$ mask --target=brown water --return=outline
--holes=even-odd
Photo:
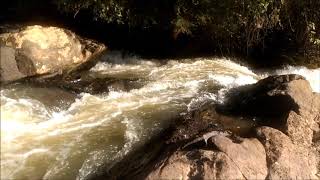
[[[184,112],[193,107],[197,102],[209,100],[219,102],[223,102],[223,93],[226,89],[240,85],[253,83],[264,76],[258,76],[247,68],[225,59],[207,59],[201,58],[176,61],[169,61],[163,65],[154,61],[149,61],[134,57],[121,58],[116,55],[110,55],[105,63],[99,63],[89,71],[92,76],[106,77],[139,78],[143,86],[138,89],[133,89],[128,92],[112,91],[107,94],[92,95],[85,93],[76,95],[68,93],[58,89],[36,88],[25,85],[20,85],[3,88],[1,92],[1,179],[86,179],[92,174],[98,172],[100,167],[111,168],[113,164],[119,160],[138,145],[147,141],[154,135],[167,127],[170,122]],[[209,89],[219,88],[220,90],[214,92]]]

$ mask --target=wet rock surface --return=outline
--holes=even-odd
[[[63,109],[64,110],[66,109],[76,100],[77,96],[75,93],[72,93],[56,87],[45,87],[28,85],[28,86],[21,84],[11,84],[4,87],[2,87],[2,95],[8,98],[17,99],[21,98],[32,99],[41,102],[47,109],[52,110],[58,112],[58,111]]]
[[[79,65],[86,64],[94,59],[94,56],[107,48],[104,45],[95,41],[79,37],[70,31],[65,29],[54,27],[28,26],[13,32],[5,33],[0,35],[1,52],[6,54],[0,56],[2,61],[1,66],[1,82],[9,82],[23,78],[36,75],[53,74],[62,74],[73,70],[74,69],[78,69]],[[11,71],[10,75],[5,72]]]
[[[75,93],[83,93],[83,92],[92,94],[107,93],[111,91],[122,91],[126,92],[132,89],[140,88],[145,84],[139,80],[141,79],[133,78],[121,78],[103,77],[99,77],[93,76],[85,70],[75,70],[80,74],[76,75],[75,71],[69,74],[62,75],[58,75],[51,77],[44,77],[44,76],[25,79],[19,81],[24,84],[31,84],[35,86],[40,86],[38,87],[45,86],[58,87],[67,91]]]
[[[308,82],[298,75],[280,75],[267,78],[255,84],[232,89],[229,94],[227,103],[223,106],[210,103],[204,105],[180,119],[170,133],[155,142],[164,144],[159,151],[155,152],[149,162],[143,161],[143,166],[132,171],[128,170],[124,173],[120,171],[115,171],[107,177],[126,179],[250,179],[319,179],[320,166],[319,139],[319,94],[313,93]],[[241,133],[237,132],[235,128],[230,128],[230,122],[239,122],[239,120],[247,121],[248,130]],[[133,161],[128,160],[125,164],[135,163],[137,168],[141,162],[137,157]],[[277,112],[269,112],[268,107]],[[255,118],[257,122],[253,122],[251,118]],[[281,108],[276,103],[281,103]]]

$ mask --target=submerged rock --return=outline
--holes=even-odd
[[[1,95],[6,98],[17,99],[31,99],[39,102],[45,106],[48,110],[52,110],[56,112],[69,108],[71,104],[75,102],[77,95],[61,89],[60,88],[52,87],[39,87],[33,86],[29,84],[28,85],[18,84],[13,83],[9,85],[5,86],[2,87]]]
[[[70,81],[60,80],[53,82],[48,82],[65,89],[66,89],[73,92],[80,93],[84,92],[92,94],[106,93],[110,91],[120,91],[127,92],[133,89],[142,87],[142,84],[138,82],[140,81],[137,79],[125,79],[105,78],[92,78],[88,79],[81,79],[74,81]]]
[[[68,30],[56,27],[44,27],[36,25],[37,26],[29,26],[16,32],[0,34],[1,54],[5,51],[5,55],[1,55],[1,70],[2,68],[1,77],[1,82],[8,82],[20,79],[20,78],[37,75],[60,73],[71,70],[86,62],[90,61],[94,55],[102,51],[106,48],[103,44],[87,39],[81,38]],[[11,74],[6,73],[13,69]]]

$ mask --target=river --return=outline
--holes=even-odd
[[[123,57],[121,53],[111,52],[104,56],[102,61],[97,64],[88,72],[91,77],[106,77],[132,79],[138,79],[139,88],[134,88],[127,92],[110,88],[109,93],[95,94],[83,93],[75,94],[56,88],[36,87],[25,84],[19,84],[2,87],[1,92],[1,179],[82,179],[89,179],[91,175],[110,168],[126,154],[147,141],[170,125],[171,121],[175,119],[182,113],[194,108],[197,103],[209,100],[223,103],[224,94],[229,88],[252,83],[271,74],[297,73],[306,77],[315,92],[320,92],[320,69],[310,70],[304,67],[289,67],[278,70],[255,72],[230,60],[221,58],[198,58],[178,60],[169,60],[164,63],[156,60],[143,59],[133,55]]]

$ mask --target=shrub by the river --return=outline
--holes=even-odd
[[[263,53],[264,51],[278,55],[288,55],[292,57],[304,56],[319,60],[320,52],[320,0],[129,0],[63,0],[56,0],[59,9],[67,13],[71,13],[75,16],[81,11],[86,10],[92,12],[92,17],[99,21],[104,21],[110,23],[124,24],[133,27],[168,29],[172,31],[173,38],[178,38],[182,36],[204,42],[196,42],[206,44],[214,50],[220,50],[224,53],[235,53],[246,54]]]
[[[182,45],[187,46],[190,50],[198,48],[204,51],[226,54],[248,55],[252,57],[286,57],[290,61],[298,62],[300,59],[320,65],[320,0],[52,0],[48,1],[36,0],[32,0],[22,4],[27,5],[48,2],[47,5],[57,9],[62,12],[75,18],[93,19],[102,24],[110,24],[124,26],[130,29],[152,32],[169,32],[172,39],[178,41],[182,39],[188,39]],[[22,0],[14,0],[11,2],[26,2]]]

